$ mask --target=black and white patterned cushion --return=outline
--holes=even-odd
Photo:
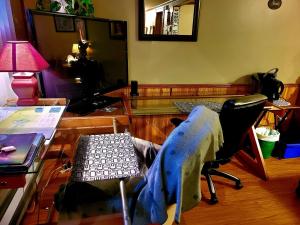
[[[111,134],[91,135],[81,136],[79,142],[72,171],[71,181],[90,181],[120,178],[139,175],[137,157],[134,150],[131,135],[128,133],[119,133],[117,134]]]

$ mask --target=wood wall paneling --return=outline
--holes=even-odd
[[[170,119],[174,117],[174,115],[149,115],[145,116],[134,116],[132,119],[132,132],[136,137],[151,141],[158,144],[163,144],[164,141],[168,136],[174,128],[174,126],[170,123]],[[185,116],[177,116],[175,117],[184,119],[187,117]]]

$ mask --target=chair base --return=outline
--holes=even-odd
[[[220,176],[221,177],[226,178],[235,182],[235,188],[237,189],[241,189],[243,186],[241,181],[239,178],[232,175],[228,173],[219,171],[211,168],[209,169],[203,173],[206,178],[208,185],[209,190],[211,197],[209,203],[211,204],[215,204],[219,201],[218,200],[215,187],[212,180],[212,175]]]

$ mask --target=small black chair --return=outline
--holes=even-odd
[[[249,130],[254,124],[263,110],[265,104],[267,100],[266,96],[259,94],[244,96],[227,100],[223,105],[219,117],[223,132],[224,139],[224,143],[221,149],[216,153],[216,161],[206,162],[201,172],[206,178],[211,196],[210,203],[214,204],[218,202],[216,192],[211,176],[215,175],[219,176],[235,181],[237,190],[243,187],[243,186],[239,178],[227,173],[216,170],[220,165],[228,163],[233,155],[240,150]]]
[[[211,196],[210,203],[213,204],[217,203],[218,201],[215,188],[212,179],[212,175],[220,176],[231,180],[236,183],[236,188],[239,189],[243,187],[240,179],[230,174],[216,170],[221,165],[228,163],[233,155],[240,150],[249,130],[254,124],[260,115],[263,111],[264,106],[267,101],[267,97],[261,94],[254,94],[230,99],[225,101],[222,107],[219,117],[223,132],[224,139],[224,143],[221,149],[217,152],[216,156],[216,160],[207,162],[204,165],[201,172],[206,178]],[[170,121],[176,126],[181,123],[180,119],[174,118]]]

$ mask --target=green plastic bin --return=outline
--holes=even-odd
[[[260,128],[256,128],[256,132],[259,142],[262,152],[263,158],[266,159],[270,157],[271,157],[273,151],[275,146],[276,142],[279,141],[280,133],[277,131],[267,127],[258,127]]]

